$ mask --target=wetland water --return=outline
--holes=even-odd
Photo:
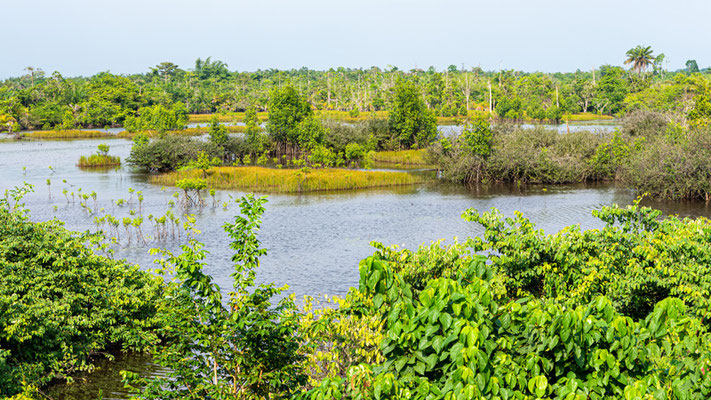
[[[268,252],[258,272],[258,281],[289,285],[298,298],[305,295],[342,295],[358,281],[358,261],[373,253],[370,241],[401,245],[412,249],[435,240],[478,235],[483,231],[479,226],[464,221],[459,217],[468,208],[487,210],[494,206],[507,215],[520,211],[548,233],[553,233],[568,225],[580,224],[582,229],[599,228],[603,223],[591,216],[592,210],[615,203],[623,205],[630,204],[635,198],[634,192],[611,185],[581,186],[534,186],[523,190],[510,186],[495,186],[479,189],[440,183],[433,183],[409,187],[300,195],[270,195],[259,237]],[[46,220],[55,217],[66,222],[67,228],[74,230],[94,229],[93,218],[77,204],[68,204],[62,192],[63,187],[75,192],[81,187],[83,193],[97,192],[98,207],[117,216],[127,216],[129,208],[113,206],[111,200],[129,199],[129,187],[144,193],[143,214],[161,215],[168,209],[167,202],[175,189],[164,190],[148,183],[148,175],[125,166],[117,170],[101,171],[84,171],[75,166],[80,156],[94,153],[98,144],[105,142],[111,146],[110,154],[126,159],[132,142],[121,139],[111,140],[93,139],[66,141],[17,141],[0,143],[0,192],[28,182],[35,185],[35,191],[24,199],[33,220]],[[127,398],[118,379],[118,370],[130,369],[148,374],[161,373],[145,355],[120,355],[115,362],[103,362],[96,372],[72,385],[52,390],[52,398],[73,399],[95,399],[101,389],[104,400]],[[225,291],[232,287],[229,275],[232,271],[228,238],[220,227],[239,211],[234,203],[226,211],[221,207],[211,207],[212,200],[207,197],[208,207],[196,213],[198,228],[203,231],[198,237],[210,252],[206,270]],[[147,268],[153,265],[147,249],[160,246],[175,250],[180,243],[176,241],[150,243],[146,246],[129,246],[124,242],[115,255]],[[669,214],[710,217],[711,210],[702,203],[647,203]],[[239,191],[217,191],[218,201],[241,196]],[[45,182],[51,180],[51,199]],[[137,209],[135,193],[131,209]],[[152,230],[146,227],[143,233],[150,235]]]

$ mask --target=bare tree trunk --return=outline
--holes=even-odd
[[[491,82],[490,79],[488,84],[489,94],[489,113],[491,114],[493,110],[492,109],[492,91]]]
[[[328,72],[327,75],[327,108],[331,109],[330,108],[331,104],[331,91],[330,76],[330,72]]]

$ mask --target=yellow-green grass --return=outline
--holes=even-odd
[[[22,136],[26,138],[43,139],[64,139],[75,138],[79,139],[82,138],[102,138],[115,136],[111,132],[76,130],[47,130],[45,131],[35,131],[22,133]]]
[[[573,122],[589,121],[602,120],[610,120],[615,119],[611,116],[607,115],[603,115],[591,113],[582,113],[567,115],[563,116],[563,120],[567,120]]]
[[[212,167],[207,173],[206,179],[209,188],[218,189],[231,189],[271,193],[293,193],[338,190],[346,190],[381,187],[388,187],[410,185],[424,182],[426,178],[406,173],[396,172],[367,171],[343,169],[317,169],[305,171],[294,169],[278,169],[259,167],[246,166],[244,167]],[[151,177],[149,182],[165,186],[174,186],[178,180],[189,178],[203,178],[203,173],[199,170],[183,170]]]
[[[208,133],[209,127],[205,126],[203,127],[197,127],[167,131],[163,134],[168,135],[197,136],[203,135]],[[159,131],[150,130],[144,131],[134,132],[122,131],[117,134],[117,137],[129,139],[140,133],[145,134],[150,137],[156,137],[160,136]],[[226,126],[228,133],[240,133],[246,131],[246,126],[228,125],[230,126]]]
[[[77,165],[80,167],[106,167],[117,166],[121,165],[120,157],[107,155],[94,154],[88,157],[82,155]]]
[[[426,150],[422,149],[417,150],[384,151],[374,153],[373,161],[383,163],[425,167],[431,165],[425,160]]]

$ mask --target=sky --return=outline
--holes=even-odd
[[[210,57],[225,62],[230,70],[245,71],[300,68],[326,69],[339,66],[357,68],[396,66],[401,69],[436,67],[439,71],[452,64],[460,68],[480,67],[486,70],[513,69],[531,72],[568,72],[607,64],[622,65],[627,50],[638,45],[652,46],[654,54],[665,53],[669,71],[683,68],[687,59],[695,59],[701,69],[711,65],[711,25],[707,21],[711,13],[711,0],[597,0],[593,1],[561,0],[363,0],[359,1],[323,0],[32,0],[0,0],[0,79],[23,75],[27,66],[44,69],[48,74],[56,70],[66,76],[91,75],[102,71],[123,74],[147,72],[150,67],[168,60],[185,69],[193,68],[195,59]]]

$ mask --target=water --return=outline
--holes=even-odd
[[[454,184],[433,183],[410,187],[298,195],[270,195],[259,238],[268,252],[258,273],[258,281],[290,285],[289,292],[298,295],[343,295],[358,282],[358,261],[373,253],[370,241],[401,245],[412,249],[438,239],[452,240],[482,233],[480,226],[462,220],[460,216],[468,207],[486,211],[494,206],[509,216],[517,209],[548,233],[553,233],[571,224],[579,224],[583,229],[598,228],[604,225],[591,215],[592,210],[611,204],[629,205],[635,198],[634,192],[611,185],[536,186],[520,189],[508,184],[476,189]],[[148,175],[125,166],[117,170],[84,172],[75,166],[80,156],[94,152],[101,139],[66,141],[20,141],[0,143],[0,193],[25,181],[35,185],[35,192],[25,199],[34,220],[62,219],[71,230],[93,229],[92,218],[76,204],[68,204],[61,192],[63,187],[76,192],[80,186],[84,193],[97,192],[99,207],[117,216],[128,215],[128,208],[112,206],[111,199],[129,199],[128,188],[144,193],[143,215],[162,215],[167,208],[166,203],[174,189],[164,190],[148,183]],[[102,390],[105,399],[128,397],[118,382],[118,370],[129,368],[149,375],[161,372],[144,355],[123,355],[118,361],[103,363],[98,371],[82,379],[82,383],[54,389],[54,398],[78,399],[93,398]],[[224,291],[232,287],[229,275],[232,271],[228,238],[220,227],[239,211],[233,204],[226,210],[209,206],[197,213],[197,227],[203,231],[199,238],[210,252],[207,270]],[[146,267],[152,267],[152,258],[148,253],[148,247],[165,246],[175,251],[179,242],[170,241],[142,246],[121,246],[116,255]],[[702,203],[652,203],[666,213],[693,216],[711,216],[711,210]],[[130,151],[131,141],[117,139],[110,142],[110,154],[126,158]],[[218,202],[244,194],[237,191],[217,191]],[[51,200],[46,179],[51,179]],[[137,209],[135,193],[133,208]]]
[[[612,132],[620,126],[613,120],[593,120],[595,121],[573,122],[569,124],[559,124],[555,125],[549,124],[519,124],[519,126],[525,129],[532,129],[536,127],[541,127],[548,129],[556,130],[560,133],[584,131],[590,131],[594,133],[607,133]],[[438,129],[440,133],[446,136],[454,136],[458,135],[462,132],[463,126],[459,125],[439,125]]]

